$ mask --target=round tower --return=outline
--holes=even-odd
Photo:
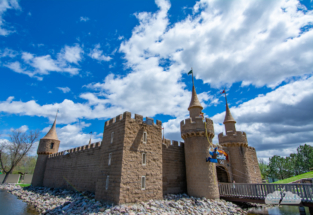
[[[223,123],[225,127],[225,136],[222,132],[218,135],[219,143],[222,146],[228,149],[229,153],[230,163],[233,175],[232,176],[233,180],[237,183],[254,183],[261,182],[261,176],[259,172],[259,169],[257,160],[257,156],[254,148],[248,146],[247,136],[245,132],[237,131],[235,126],[236,122],[233,117],[230,111],[227,101],[226,93],[225,91],[226,111],[225,118]]]
[[[46,165],[47,160],[49,155],[52,154],[57,153],[59,148],[60,142],[57,135],[56,130],[56,118],[51,128],[47,134],[41,139],[40,139],[38,148],[37,152],[38,156],[32,180],[32,186],[43,186],[43,182]]]
[[[200,103],[197,97],[196,91],[194,85],[192,91],[192,96],[190,104],[188,109],[190,113],[190,118],[186,119],[181,122],[181,135],[184,140],[185,144],[185,161],[186,167],[187,189],[188,194],[192,196],[199,197],[204,197],[210,199],[219,199],[219,192],[218,188],[215,163],[206,162],[206,158],[210,157],[209,151],[210,145],[214,136],[214,132],[213,121],[205,117],[205,123],[203,120],[202,116],[200,115],[203,108]]]

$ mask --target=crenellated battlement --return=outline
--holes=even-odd
[[[205,121],[206,123],[208,136],[213,138],[214,136],[214,127],[213,122],[211,119],[207,118],[206,117],[204,122],[202,117],[195,117],[195,119],[193,122],[191,118],[186,119],[181,121],[180,125],[181,129],[181,134],[183,139],[189,136],[205,136]]]
[[[107,128],[120,121],[127,120],[133,120],[139,123],[144,123],[148,125],[152,125],[160,127],[162,126],[162,122],[160,120],[156,120],[156,123],[154,123],[154,119],[152,118],[146,117],[146,118],[145,122],[144,119],[142,115],[137,114],[136,113],[134,118],[131,117],[131,113],[129,112],[123,112],[125,113],[115,116],[117,117],[111,118],[112,119],[106,121],[105,124],[104,128]]]
[[[184,142],[181,142],[174,140],[165,139],[163,144],[161,144],[167,148],[170,147],[184,147]]]
[[[101,144],[100,140],[99,142],[94,143],[74,148],[59,152],[52,154],[51,154],[47,157],[50,158],[66,155],[65,153],[67,152],[67,154],[78,152],[86,151],[92,149],[99,149],[101,145]]]
[[[225,136],[222,131],[222,133],[218,134],[219,143],[221,144],[228,143],[246,143],[247,145],[247,139],[246,134],[245,132],[237,131],[235,132],[228,132]]]

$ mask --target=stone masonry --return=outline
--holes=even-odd
[[[198,99],[194,85],[189,109],[190,117],[181,122],[181,135],[185,142],[170,141],[162,138],[162,122],[148,117],[144,120],[143,116],[135,114],[133,119],[130,112],[126,112],[105,122],[102,141],[59,152],[60,141],[57,136],[56,129],[56,119],[45,137],[40,140],[37,153],[38,157],[32,182],[32,186],[40,186],[71,189],[94,192],[96,199],[106,202],[118,204],[145,201],[152,199],[162,199],[165,194],[187,193],[192,196],[219,199],[218,181],[222,182],[251,183],[262,183],[255,148],[248,146],[246,134],[242,132],[236,131],[235,125],[236,121],[232,117],[226,101],[226,114],[224,122],[226,134],[222,133],[218,135],[220,146],[229,156],[229,160],[221,160],[216,164],[205,161],[210,155],[208,151],[217,146],[211,143],[214,136],[213,120],[201,116],[202,107]]]

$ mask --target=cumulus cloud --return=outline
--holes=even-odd
[[[18,1],[14,0],[3,0],[1,1],[0,2],[0,35],[2,36],[6,36],[13,32],[15,31],[13,30],[8,30],[13,28],[9,26],[7,26],[7,24],[3,18],[4,13],[8,10],[10,9],[17,10],[21,10],[20,5],[19,7]]]
[[[55,59],[50,55],[39,56],[35,56],[34,54],[26,52],[22,52],[21,57],[22,63],[19,61],[9,62],[3,65],[15,72],[28,75],[30,77],[34,77],[41,81],[43,75],[47,75],[51,72],[55,72],[68,73],[72,75],[76,75],[79,73],[78,62],[82,60],[82,56],[83,52],[82,48],[77,44],[73,46],[69,46],[65,45],[65,47],[57,54],[57,58]],[[14,52],[5,51],[7,52],[3,52],[3,55],[15,57]]]
[[[108,56],[106,56],[102,54],[103,52],[103,51],[99,49],[101,48],[100,44],[96,44],[94,49],[92,49],[88,55],[88,56],[101,62],[102,61],[110,61],[112,58]]]
[[[70,88],[68,87],[56,87],[64,93],[66,93],[70,92]]]
[[[155,58],[159,62],[165,59],[170,60],[170,72],[177,72],[187,71],[193,65],[196,77],[201,79],[215,88],[226,84],[230,85],[236,82],[242,82],[259,86],[267,85],[273,87],[292,76],[299,76],[312,73],[313,62],[309,59],[313,59],[313,50],[309,47],[313,47],[313,29],[309,28],[304,32],[300,29],[311,24],[313,20],[313,10],[308,11],[295,0],[282,0],[269,2],[251,1],[247,2],[243,0],[222,2],[217,0],[201,0],[194,6],[192,15],[188,15],[184,20],[170,25],[167,13],[170,7],[169,1],[156,1],[161,10],[153,14],[145,12],[135,14],[141,24],[134,28],[132,36],[129,40],[122,43],[119,51],[124,53],[129,67],[134,67],[147,59]],[[159,65],[148,65],[155,67]]]

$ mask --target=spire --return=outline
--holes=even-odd
[[[231,114],[230,110],[228,106],[227,99],[226,102],[226,113],[225,118],[223,123],[225,124],[226,123],[231,123],[229,122],[233,123],[237,123],[236,122]]]
[[[200,103],[198,99],[197,94],[195,88],[195,86],[193,86],[192,92],[192,96],[190,104],[188,109],[190,112],[190,109],[195,107],[203,109],[203,108]]]
[[[55,119],[55,120],[50,130],[49,131],[42,139],[50,139],[59,140],[57,134],[56,129],[56,125],[57,113]],[[58,114],[58,111],[57,112]]]

